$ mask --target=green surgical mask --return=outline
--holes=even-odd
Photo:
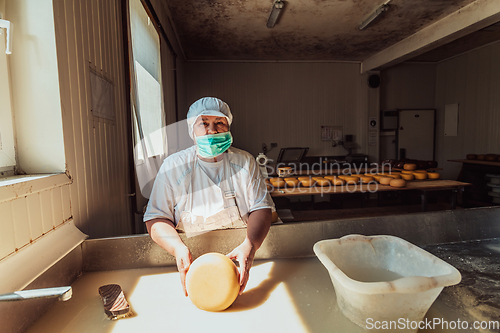
[[[217,156],[223,153],[232,145],[233,139],[230,132],[226,132],[214,134],[210,134],[202,136],[198,136],[195,138],[198,149],[198,154],[205,158],[212,158]]]

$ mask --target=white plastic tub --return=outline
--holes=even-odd
[[[315,244],[313,249],[318,258],[327,269],[333,282],[339,308],[344,315],[359,326],[366,328],[374,327],[374,323],[391,323],[397,326],[396,331],[417,332],[408,323],[421,321],[430,307],[444,287],[456,284],[461,281],[461,275],[457,269],[426,251],[400,238],[392,236],[373,236],[350,235],[337,239],[333,239],[320,241]]]

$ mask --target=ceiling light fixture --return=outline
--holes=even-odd
[[[392,0],[388,0],[374,11],[365,21],[363,21],[359,27],[359,30],[363,30],[364,29],[371,23],[380,15],[384,12],[388,10],[390,1]]]
[[[267,27],[272,29],[275,25],[280,15],[282,10],[284,7],[284,2],[280,0],[276,0],[273,4],[269,18],[267,23]]]

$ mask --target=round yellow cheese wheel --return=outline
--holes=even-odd
[[[419,180],[423,180],[427,179],[427,173],[415,172],[414,173],[415,179]]]
[[[300,181],[305,180],[307,181],[310,180],[310,177],[302,176],[300,177],[298,177],[299,182]]]
[[[407,181],[413,180],[416,177],[412,174],[401,174],[401,178]]]
[[[406,186],[406,181],[403,179],[392,179],[389,184],[392,187],[396,187],[401,188]]]
[[[290,187],[294,188],[299,186],[299,180],[295,179],[285,179],[286,184],[289,188]]]
[[[330,175],[326,176],[324,178],[329,180],[332,181],[336,179],[340,179],[336,176]]]
[[[440,178],[440,174],[436,172],[430,172],[428,173],[427,174],[429,179],[438,179]]]
[[[301,185],[304,187],[310,187],[315,185],[316,181],[312,179],[307,179],[309,180],[300,180]]]
[[[239,280],[239,274],[236,265],[226,256],[219,253],[207,253],[197,258],[191,265],[186,276],[186,287],[189,297],[195,306],[203,310],[210,311],[222,311],[229,307],[237,297],[240,289]]]
[[[335,178],[337,179],[331,179],[332,184],[336,186],[339,186],[344,185],[345,181],[344,180],[340,178]]]
[[[285,187],[286,182],[284,180],[281,180],[277,181],[271,181],[271,184],[276,188],[281,188]]]
[[[330,180],[323,178],[321,179],[317,178],[319,179],[314,179],[316,180],[316,184],[319,186],[329,186],[330,184]]]
[[[415,170],[417,169],[417,165],[413,163],[405,163],[403,167],[405,171],[406,170]]]
[[[344,178],[344,179],[348,185],[356,184],[360,182],[360,178],[358,177],[352,176],[348,176]]]
[[[389,185],[391,180],[395,179],[394,178],[382,176],[383,177],[380,177],[379,183],[383,185]]]
[[[361,179],[361,183],[369,183],[369,182],[374,180],[374,178],[370,176],[361,176],[360,179]]]

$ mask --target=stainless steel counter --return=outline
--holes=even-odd
[[[256,254],[256,260],[270,260],[306,258],[314,257],[312,250],[313,243],[323,239],[336,238],[349,234],[363,234],[367,235],[386,234],[397,236],[419,246],[433,245],[500,237],[500,208],[479,208],[475,209],[409,214],[392,216],[274,225],[260,250]],[[113,270],[148,269],[157,268],[175,270],[174,258],[157,246],[148,235],[91,240],[87,240],[26,289],[57,286],[74,283],[76,277]],[[22,332],[46,310],[51,301],[33,301],[0,304],[0,320],[6,332]],[[187,239],[183,237],[195,257],[210,251],[227,253],[244,239],[246,230],[241,229],[216,231]]]

